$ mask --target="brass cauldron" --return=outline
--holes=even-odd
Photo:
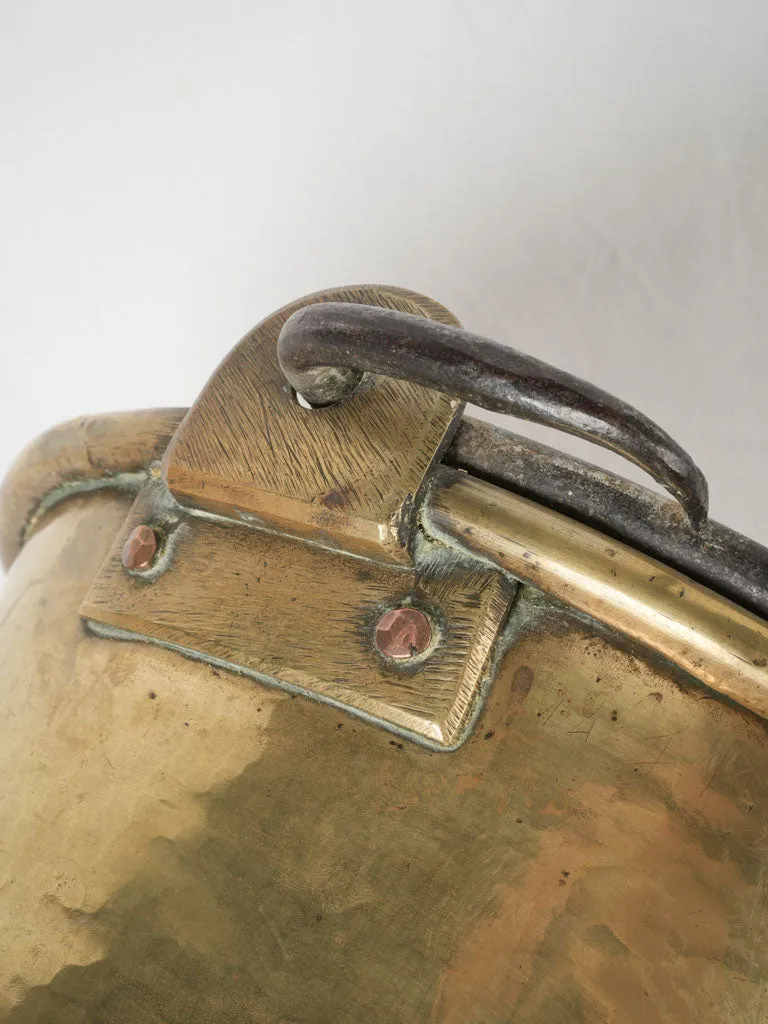
[[[693,463],[670,438],[632,408],[541,363],[468,334],[436,303],[400,289],[361,287],[314,295],[266,319],[228,355],[191,410],[156,410],[78,420],[49,432],[25,452],[3,485],[0,542],[8,572],[0,610],[0,1020],[15,1024],[761,1024],[768,1020],[766,862],[768,791],[768,551],[706,518],[706,484]],[[460,399],[556,425],[620,451],[649,470],[678,500],[667,500],[595,467],[463,416]]]

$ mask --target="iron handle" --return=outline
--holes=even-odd
[[[366,371],[412,381],[491,411],[500,412],[569,432],[618,453],[645,470],[680,502],[696,531],[707,518],[708,490],[706,479],[691,457],[662,429],[641,412],[599,388],[531,356],[459,328],[395,310],[340,302],[310,304],[294,313],[283,326],[278,341],[278,360],[288,382],[311,406],[330,406],[352,395]]]

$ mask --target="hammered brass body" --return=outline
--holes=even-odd
[[[768,899],[765,871],[768,749],[764,722],[688,684],[682,674],[645,660],[528,588],[521,588],[513,611],[509,647],[475,732],[455,754],[432,753],[338,712],[160,649],[92,637],[79,622],[77,610],[128,512],[126,499],[106,493],[71,499],[49,513],[14,562],[5,586],[0,614],[0,1017],[11,1024],[723,1024],[762,1024],[768,1014]]]

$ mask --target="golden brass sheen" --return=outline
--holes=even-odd
[[[294,303],[245,338],[190,411],[162,410],[74,421],[35,442],[0,491],[0,552],[9,570],[0,599],[0,1023],[5,1024],[764,1024],[768,1017],[768,725],[768,624],[645,555],[516,495],[435,464],[455,422],[456,405],[422,388],[376,379],[338,409],[303,411],[284,387],[270,347]],[[376,648],[376,625],[401,606],[423,610],[431,626],[428,645],[398,664]],[[450,320],[451,314],[420,296],[395,289],[356,288],[313,295],[390,305]],[[154,531],[158,546],[150,565],[123,565],[124,541],[140,526]]]
[[[44,518],[10,570],[0,606],[0,1017],[4,1024],[142,1024],[146,1022],[307,1024],[762,1024],[768,1010],[768,913],[765,824],[768,801],[768,749],[764,722],[689,686],[686,675],[632,652],[525,586],[512,611],[511,642],[472,737],[454,754],[432,753],[336,711],[155,647],[96,638],[81,628],[77,610],[129,511],[124,497],[104,492],[65,501]]]

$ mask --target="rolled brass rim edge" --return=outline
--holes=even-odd
[[[614,539],[528,499],[461,472],[441,468],[422,512],[422,523],[427,533],[553,596],[668,659],[715,692],[764,718],[768,718],[768,623],[666,565]]]
[[[8,570],[36,524],[47,511],[68,497],[88,491],[108,487],[134,491],[145,478],[150,466],[159,459],[187,409],[169,408],[104,414],[70,420],[43,433],[29,444],[18,457],[0,486],[0,559],[4,568]]]

